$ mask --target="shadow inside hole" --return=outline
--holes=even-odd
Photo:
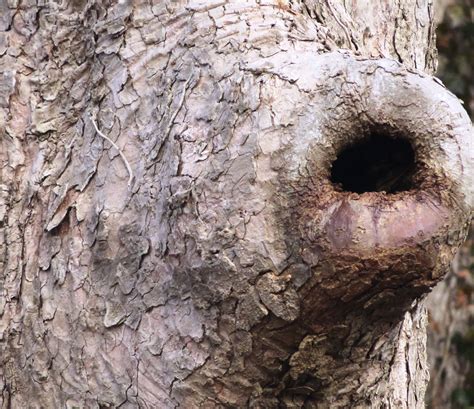
[[[395,193],[410,190],[414,188],[413,178],[416,168],[415,153],[409,141],[401,138],[394,138],[379,134],[371,134],[370,136],[344,148],[333,163],[331,173],[331,181],[344,191],[359,193],[384,191],[388,193]]]

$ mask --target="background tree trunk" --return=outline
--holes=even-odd
[[[435,248],[442,259],[426,277],[427,265],[415,268],[413,281],[405,281],[406,267],[386,278],[386,288],[371,276],[354,279],[336,266],[338,258],[300,245],[314,242],[299,236],[300,221],[310,217],[304,203],[311,202],[315,209],[321,202],[310,183],[318,184],[318,157],[308,159],[306,168],[300,165],[309,149],[303,142],[312,139],[313,119],[334,119],[324,150],[335,153],[337,144],[330,135],[345,132],[345,113],[353,115],[357,93],[338,85],[337,76],[358,81],[371,71],[394,79],[386,85],[399,98],[395,84],[423,84],[430,80],[412,72],[434,73],[435,65],[433,8],[430,0],[385,2],[307,1],[91,1],[39,2],[0,0],[0,267],[0,408],[268,407],[373,407],[422,408],[428,375],[425,345],[426,311],[417,300],[441,277],[453,249],[463,237],[466,208],[450,218],[451,243]],[[324,97],[329,108],[313,118],[305,114]],[[453,130],[465,129],[467,121],[457,110]],[[390,58],[404,64],[372,63],[369,59]],[[443,95],[444,104],[455,110],[451,97]],[[407,116],[412,107],[392,109]],[[380,271],[367,260],[366,271]],[[405,263],[403,252],[391,256]],[[410,87],[402,93],[411,102]],[[293,130],[297,128],[299,139],[291,139]]]
[[[471,233],[455,260],[446,279],[439,283],[426,300],[429,313],[428,340],[428,353],[430,372],[430,381],[427,396],[428,407],[434,409],[443,409],[447,408],[466,409],[474,405],[474,356],[472,352],[474,336],[474,234],[471,224]],[[440,25],[437,31],[437,42],[440,62],[437,73],[449,89],[462,99],[465,107],[471,118],[474,111],[474,89],[471,79],[474,75],[474,68],[472,64],[474,58],[473,37],[470,31],[473,23],[474,6],[470,0],[450,0],[437,3],[437,13]]]

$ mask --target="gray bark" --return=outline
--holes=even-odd
[[[429,316],[427,347],[429,352],[428,359],[430,370],[430,381],[427,396],[428,407],[432,409],[441,409],[453,407],[458,407],[461,399],[454,399],[463,390],[469,392],[472,371],[469,360],[469,356],[459,343],[460,339],[469,345],[469,335],[472,325],[472,318],[474,311],[470,297],[474,284],[469,272],[474,260],[472,252],[474,236],[471,224],[470,234],[466,242],[457,255],[446,279],[439,283],[427,298],[426,304]]]
[[[285,407],[422,408],[428,375],[425,346],[426,313],[420,300],[442,277],[466,231],[473,199],[471,123],[458,100],[430,76],[435,68],[433,12],[430,0],[386,2],[300,1],[120,1],[21,2],[0,0],[0,195],[0,408],[158,408]],[[418,165],[411,190],[390,194],[381,191],[358,194],[341,190],[329,180],[330,166],[343,148],[369,134],[381,132],[407,139],[414,146]]]

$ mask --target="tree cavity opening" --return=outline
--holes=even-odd
[[[410,190],[414,188],[413,178],[416,168],[415,153],[412,146],[408,140],[401,138],[395,138],[375,133],[342,149],[333,163],[331,173],[331,181],[344,191],[359,193],[384,191],[388,193],[395,193]]]

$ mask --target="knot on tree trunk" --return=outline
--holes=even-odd
[[[458,99],[434,78],[412,71],[390,59],[368,60],[340,52],[318,56],[303,53],[297,57],[276,55],[248,65],[248,69],[255,73],[272,75],[297,88],[302,100],[288,107],[291,118],[297,118],[283,133],[291,142],[271,158],[280,180],[274,217],[286,242],[288,267],[283,268],[280,277],[296,286],[300,305],[292,326],[294,332],[305,336],[289,360],[281,400],[298,395],[309,401],[332,407],[365,407],[377,397],[385,396],[387,404],[405,406],[400,397],[410,395],[410,387],[397,379],[391,387],[387,376],[387,359],[393,359],[402,342],[413,343],[407,351],[420,341],[411,339],[409,326],[401,331],[397,326],[412,309],[415,316],[420,310],[417,301],[443,277],[456,251],[466,236],[474,197],[473,147],[471,123]],[[288,339],[289,327],[277,331],[278,320],[269,319],[264,330],[258,330],[278,343]],[[417,374],[422,384],[427,374],[420,369]],[[281,99],[292,94],[282,85]]]
[[[329,319],[333,323],[335,317],[345,317],[348,311],[356,311],[373,319],[401,317],[415,300],[426,292],[442,278],[457,248],[465,237],[473,203],[473,177],[471,123],[457,98],[431,77],[408,70],[395,61],[358,59],[347,54],[335,53],[322,56],[305,55],[290,64],[279,65],[278,59],[266,61],[262,69],[286,79],[310,95],[293,130],[294,143],[285,153],[288,167],[280,178],[281,192],[289,199],[286,208],[279,210],[278,218],[286,220],[285,231],[293,254],[299,254],[304,264],[307,253],[318,260],[312,267],[313,274],[300,292],[303,306],[301,315],[310,327],[317,327]]]

